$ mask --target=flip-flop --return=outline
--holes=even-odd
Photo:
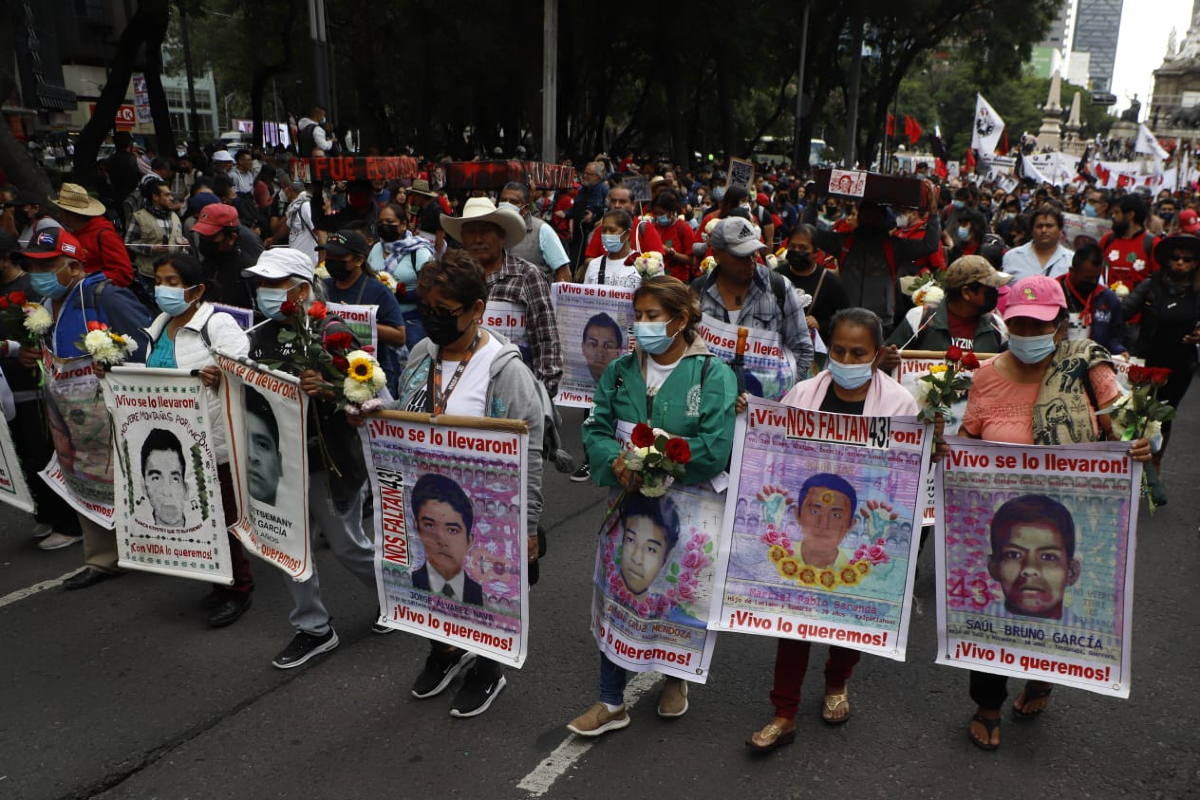
[[[1027,681],[1021,693],[1014,702],[1012,710],[1015,718],[1027,720],[1032,719],[1045,712],[1048,707],[1048,703],[1037,711],[1027,712],[1018,708],[1018,703],[1023,707],[1042,699],[1050,696],[1053,686],[1048,684],[1043,687],[1034,686],[1035,681]]]
[[[986,751],[994,751],[998,749],[999,744],[992,744],[991,739],[994,733],[1000,729],[1001,721],[999,717],[995,718],[988,718],[976,713],[971,718],[971,722],[977,722],[984,726],[987,737],[985,741],[974,736],[969,725],[967,733],[969,738],[974,745]]]
[[[763,744],[756,742],[753,735],[745,741],[746,745],[757,752],[768,752],[791,743],[796,739],[796,728],[786,731],[774,723],[770,723],[758,732],[758,736],[765,740]]]
[[[848,690],[845,686],[842,691],[837,693],[826,693],[824,697],[824,701],[822,709],[822,718],[827,724],[834,725],[839,725],[845,723],[850,717],[850,709],[848,699]],[[846,715],[840,718],[831,718],[830,715],[837,711],[844,704],[846,707]]]

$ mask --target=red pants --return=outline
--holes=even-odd
[[[779,639],[774,671],[774,685],[770,695],[776,716],[794,720],[801,698],[801,686],[807,667],[812,643],[789,639]],[[847,682],[861,657],[861,651],[834,646],[830,646],[824,674],[826,686],[840,687]]]

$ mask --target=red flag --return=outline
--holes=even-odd
[[[895,137],[895,118],[893,114],[889,113],[887,119],[886,133],[888,137]]]
[[[1095,172],[1098,178],[1106,185],[1109,183],[1111,175],[1111,171],[1101,163],[1097,161],[1095,168]]]
[[[922,134],[922,129],[918,122],[906,113],[905,118],[905,133],[908,137],[911,145],[915,146],[918,142]]]
[[[976,164],[976,158],[973,150],[969,149],[968,148],[964,162],[964,174],[972,174],[975,172]]]
[[[1120,174],[1118,177],[1117,188],[1125,188],[1134,183],[1134,179],[1130,176],[1126,174]]]
[[[1006,155],[1009,149],[1009,145],[1007,137],[1007,128],[1002,131],[1001,139],[996,151],[998,155]]]
[[[948,170],[946,164],[941,158],[937,158],[935,161],[934,173],[943,180],[948,179]]]

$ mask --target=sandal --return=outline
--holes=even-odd
[[[796,739],[796,727],[786,730],[772,722],[746,740],[746,745],[752,749],[761,752],[768,752],[791,743]]]
[[[993,718],[985,717],[977,713],[971,717],[971,722],[976,722],[980,724],[984,727],[987,738],[986,740],[980,739],[974,736],[969,725],[968,728],[968,736],[972,743],[981,749],[988,751],[994,751],[998,749],[999,744],[991,744],[992,735],[1000,729],[1001,721],[999,717]]]
[[[1048,708],[1048,703],[1035,711],[1023,711],[1024,707],[1050,696],[1053,685],[1034,681],[1027,681],[1024,688],[1018,698],[1014,701],[1013,708],[1014,717],[1018,719],[1032,719],[1041,714]]]
[[[848,689],[844,686],[841,691],[836,693],[826,692],[822,709],[822,718],[828,725],[839,725],[844,723],[850,718],[850,708],[848,700]],[[845,714],[840,717],[832,716],[844,707]]]

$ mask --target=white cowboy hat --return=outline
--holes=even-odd
[[[507,208],[499,208],[487,197],[475,197],[467,200],[461,217],[455,217],[444,214],[439,217],[444,230],[457,241],[462,242],[461,233],[463,224],[467,222],[489,222],[500,227],[505,235],[504,247],[509,250],[522,241],[526,233],[526,225],[519,213]]]
[[[65,182],[61,187],[58,197],[50,199],[51,203],[64,210],[84,216],[93,217],[103,215],[106,210],[104,204],[89,196],[86,190],[80,185]]]

